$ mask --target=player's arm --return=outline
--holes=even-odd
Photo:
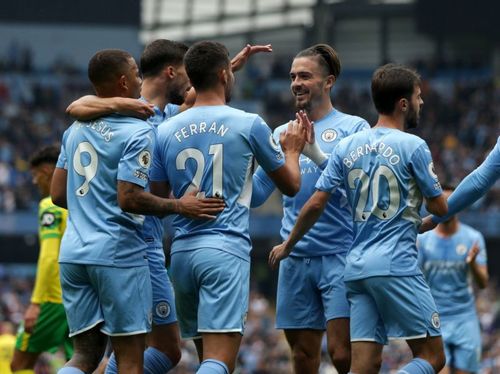
[[[446,199],[442,193],[441,195],[440,195],[436,197],[431,197],[425,198],[426,206],[427,211],[428,211],[433,214],[439,216],[443,216],[447,214],[448,208]]]
[[[272,194],[276,187],[273,182],[264,170],[260,165],[253,176],[252,183],[252,190],[251,207],[254,208],[261,206],[270,196]]]
[[[486,254],[484,240],[482,237],[480,240],[475,242],[472,248],[470,249],[466,259],[466,263],[468,264],[472,274],[474,280],[480,289],[486,288],[489,280],[489,275],[486,263]]]
[[[270,44],[266,45],[253,45],[247,44],[242,50],[231,59],[231,67],[233,72],[240,70],[246,63],[251,56],[257,53],[261,53],[263,52],[267,53],[272,52],[272,47]]]
[[[74,118],[85,121],[90,120],[114,113],[117,113],[142,119],[146,119],[154,114],[153,105],[137,99],[120,97],[102,98],[92,95],[86,95],[72,102],[67,108],[65,112]]]
[[[67,208],[67,170],[59,167],[56,167],[52,178],[50,191],[50,195],[53,203],[58,206],[62,208]]]
[[[330,193],[328,192],[317,190],[304,205],[300,212],[296,222],[288,238],[281,244],[274,247],[270,253],[268,261],[271,268],[276,268],[280,261],[288,256],[291,252],[295,245],[310,229],[317,221],[323,212],[330,197]]]

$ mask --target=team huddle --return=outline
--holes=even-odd
[[[42,165],[43,183],[34,178],[45,197],[40,206],[40,243],[53,238],[60,268],[51,278],[61,282],[62,293],[44,299],[35,291],[29,316],[19,336],[12,371],[30,373],[38,354],[63,344],[70,336],[74,347],[67,350],[68,361],[59,374],[93,373],[96,369],[111,373],[168,373],[181,359],[180,337],[194,340],[200,361],[197,374],[228,374],[234,372],[249,303],[251,242],[248,229],[250,208],[262,205],[277,187],[283,194],[282,243],[270,250],[269,266],[279,268],[276,327],[283,330],[291,351],[295,374],[318,373],[322,340],[326,331],[327,350],[338,373],[378,373],[382,363],[382,348],[391,339],[406,339],[414,358],[399,370],[403,373],[437,373],[446,366],[458,372],[478,372],[481,346],[478,321],[468,275],[484,288],[488,280],[484,240],[479,232],[459,222],[455,214],[483,195],[500,176],[500,140],[485,161],[452,192],[440,186],[426,142],[406,130],[417,126],[422,103],[419,74],[407,67],[390,63],[375,70],[371,84],[373,101],[380,118],[372,128],[364,119],[336,110],[329,95],[341,72],[340,58],[332,47],[320,43],[297,53],[290,68],[291,90],[297,111],[296,118],[272,131],[260,116],[229,107],[235,74],[255,52],[271,52],[270,46],[247,46],[231,61],[223,44],[206,40],[190,46],[167,40],[156,40],[144,48],[139,68],[130,54],[120,50],[102,50],[89,61],[88,75],[96,93],[73,102],[67,112],[77,119],[64,133],[60,151],[43,151],[34,157],[31,164],[34,175]],[[162,216],[174,215],[170,275],[165,268]],[[56,315],[60,332],[51,339],[44,339],[42,322]],[[420,218],[422,203],[433,216]],[[103,361],[109,339],[112,352],[108,361]],[[64,231],[65,209],[69,212]],[[417,238],[418,231],[431,230]]]

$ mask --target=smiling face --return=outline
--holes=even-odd
[[[309,113],[324,100],[329,99],[330,91],[332,85],[329,81],[329,77],[324,70],[324,68],[319,64],[316,56],[309,56],[307,57],[298,57],[293,60],[290,72],[291,86],[291,91],[295,99],[295,105],[297,110],[304,110]]]
[[[128,66],[124,77],[126,81],[126,90],[127,92],[126,97],[135,98],[139,98],[142,85],[142,78],[140,72],[136,63],[133,58],[128,58]]]

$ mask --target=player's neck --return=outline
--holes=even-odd
[[[333,110],[333,106],[329,98],[326,100],[320,103],[317,107],[313,108],[309,111],[307,113],[308,116],[311,121],[318,121],[325,117],[327,115]]]
[[[378,120],[376,125],[373,127],[381,127],[397,129],[398,130],[403,131],[405,130],[404,123],[404,118],[405,117],[396,115],[397,114],[391,115],[379,114]]]
[[[458,231],[459,226],[459,222],[457,218],[455,217],[454,217],[449,220],[438,225],[436,229],[439,234],[443,236],[450,236],[454,234]]]
[[[143,81],[143,84],[141,90],[141,94],[144,99],[150,103],[155,105],[162,111],[163,111],[168,102],[167,101],[165,90],[161,84],[162,88],[151,79],[148,78]]]
[[[208,90],[206,91],[200,91],[202,92],[197,91],[196,99],[193,107],[202,106],[211,106],[226,105],[225,95],[224,90]]]

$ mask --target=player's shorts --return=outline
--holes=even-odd
[[[421,274],[414,276],[380,276],[345,282],[349,301],[351,306],[351,319],[350,324],[351,342],[362,341],[372,341],[382,344],[387,344],[388,339],[403,339],[408,340],[441,335],[439,314],[429,288]]]
[[[325,330],[327,321],[338,318],[350,318],[350,312],[343,277],[345,262],[345,255],[339,254],[306,258],[291,256],[281,261],[279,271],[277,294],[277,308],[276,327],[280,329],[312,329]]]
[[[71,338],[69,338],[69,329],[63,304],[47,302],[40,304],[40,313],[38,317],[33,331],[31,334],[24,331],[24,327],[21,323],[18,332],[16,344],[16,349],[23,352],[37,353],[48,352],[55,353],[61,345],[64,349],[67,360],[73,355],[73,347]]]
[[[150,272],[152,288],[153,301],[153,324],[158,325],[164,325],[173,323],[177,321],[175,306],[175,299],[172,285],[165,266],[165,256],[162,247],[147,247],[147,256]]]
[[[151,328],[152,291],[148,265],[127,268],[104,266],[60,263],[61,284],[63,292],[63,301],[67,314],[71,337],[86,331],[102,323],[99,330],[107,335],[116,336],[136,335],[149,332]]]
[[[176,296],[176,304],[179,320],[181,335],[184,339],[197,338],[203,333],[223,333],[238,332],[243,334],[244,326],[248,309],[249,295],[249,279],[250,263],[238,257],[223,251],[211,248],[206,248],[189,251],[175,252],[171,257],[171,274]]]
[[[474,373],[479,372],[481,355],[481,339],[479,322],[477,316],[466,315],[458,317],[442,317],[442,333],[446,357],[446,365],[460,370]]]

